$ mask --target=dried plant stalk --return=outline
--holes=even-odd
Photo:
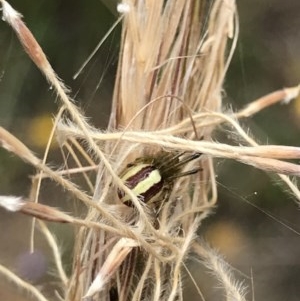
[[[156,154],[162,148],[165,137],[158,139],[158,132],[176,125],[186,119],[193,126],[193,112],[219,112],[221,108],[221,94],[226,65],[227,39],[233,35],[232,29],[235,18],[235,6],[233,1],[217,1],[212,5],[206,2],[182,1],[128,1],[129,12],[124,15],[121,50],[109,130],[125,129],[115,142],[105,139],[105,151],[115,158],[115,170],[137,157]],[[100,272],[91,286],[93,277],[91,268],[85,270],[74,282],[74,289],[69,293],[79,296],[87,290],[85,297],[91,297],[98,291],[100,299],[109,300],[109,292],[117,290],[118,300],[176,300],[182,298],[181,268],[189,253],[190,247],[200,222],[209,212],[216,200],[216,195],[211,193],[214,182],[209,179],[213,174],[209,158],[202,159],[202,173],[188,179],[184,179],[177,182],[167,203],[161,210],[158,229],[154,229],[143,207],[138,209],[137,218],[140,222],[133,229],[141,237],[153,242],[149,249],[140,249],[134,248],[124,261],[115,257],[115,280],[106,285],[98,280],[105,278],[101,267],[106,266],[109,257],[117,246],[111,246],[101,253],[100,249],[113,239],[106,233],[95,234],[88,231],[82,232],[82,236],[78,238],[78,257],[82,258],[81,266],[91,266],[90,261],[94,252],[98,252],[92,269]],[[94,198],[101,203],[113,198],[105,172],[101,166]],[[213,127],[196,127],[192,126],[180,134],[186,145],[193,139],[209,140]],[[141,131],[140,141],[129,141],[124,136],[133,131]],[[168,146],[169,151],[186,150],[178,145]],[[151,131],[157,143],[152,144],[149,136],[146,131]],[[88,218],[100,219],[93,209]],[[83,255],[85,250],[93,250],[85,259]],[[194,148],[190,151],[200,151]],[[130,226],[125,223],[124,227]]]
[[[79,228],[75,241],[73,269],[69,278],[63,272],[56,243],[42,223],[41,228],[52,247],[63,288],[62,300],[70,301],[89,300],[183,300],[182,270],[185,261],[190,255],[200,257],[221,282],[228,300],[244,300],[244,289],[233,280],[228,268],[221,258],[200,241],[195,241],[200,223],[210,212],[216,202],[217,194],[212,157],[230,158],[268,171],[296,175],[300,174],[299,165],[279,160],[300,158],[300,149],[295,147],[275,146],[260,146],[244,132],[238,124],[237,119],[249,116],[282,99],[289,99],[299,94],[299,87],[278,91],[254,102],[238,113],[222,113],[222,85],[237,39],[237,23],[235,2],[231,0],[200,1],[190,0],[129,0],[122,4],[123,19],[122,40],[111,115],[107,133],[101,132],[92,127],[74,104],[63,84],[56,75],[39,45],[17,12],[5,0],[1,0],[4,18],[16,32],[25,50],[55,90],[62,104],[55,124],[59,143],[72,155],[79,168],[72,170],[54,170],[46,165],[47,150],[43,161],[37,158],[21,141],[0,127],[0,141],[2,146],[36,167],[38,173],[34,180],[40,183],[47,176],[66,189],[89,209],[83,219],[31,201],[38,200],[39,185],[33,185],[29,202],[24,198],[0,197],[0,205],[10,211],[17,211],[48,221],[70,223]],[[156,215],[147,205],[143,204],[118,175],[125,165],[138,157],[157,156],[162,150],[166,153],[191,152],[203,152],[200,162],[202,171],[192,176],[178,179]],[[228,122],[245,142],[245,146],[235,146],[211,142],[212,133],[218,125]],[[91,192],[85,192],[73,182],[64,178],[65,173],[71,175],[81,171]],[[118,197],[117,189],[122,189],[132,199],[133,207],[124,206]],[[280,175],[299,199],[299,190],[287,176]],[[97,169],[97,183],[92,183],[85,172]],[[40,300],[45,300],[32,287],[19,284]],[[85,142],[86,150],[77,142],[77,138]],[[83,155],[78,157],[76,150]]]

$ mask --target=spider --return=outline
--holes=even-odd
[[[188,163],[200,157],[202,153],[194,153],[186,156],[184,152],[175,153],[177,154],[162,151],[155,156],[147,156],[138,158],[134,161],[128,164],[125,169],[121,172],[120,177],[124,183],[140,200],[148,205],[155,207],[158,202],[161,204],[168,199],[177,178],[194,174],[202,169],[199,167],[186,171],[182,171],[183,167]],[[130,207],[133,207],[133,203],[129,195],[122,190],[118,189],[118,196],[122,203]]]

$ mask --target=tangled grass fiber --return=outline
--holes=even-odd
[[[38,300],[56,299],[69,301],[90,300],[183,300],[183,281],[182,274],[187,259],[192,256],[213,272],[224,290],[224,300],[245,300],[245,288],[235,280],[229,267],[220,256],[197,237],[197,231],[218,201],[213,161],[216,157],[236,160],[278,175],[284,181],[296,198],[300,201],[300,194],[297,186],[288,176],[300,176],[300,166],[283,160],[300,158],[300,148],[290,146],[258,145],[239,125],[238,119],[249,117],[269,106],[283,100],[287,102],[298,95],[299,87],[289,88],[272,93],[252,102],[240,112],[224,111],[222,107],[223,82],[236,45],[238,34],[238,19],[234,0],[197,1],[193,0],[128,0],[118,7],[122,24],[121,46],[111,114],[107,131],[100,131],[92,126],[74,103],[69,92],[55,73],[41,48],[16,11],[6,1],[1,0],[4,20],[12,26],[28,55],[41,71],[56,92],[60,103],[49,145],[55,136],[62,148],[70,155],[77,165],[74,169],[57,169],[47,166],[48,146],[43,159],[38,158],[19,140],[3,128],[0,128],[0,142],[3,147],[34,166],[37,170],[29,197],[0,197],[0,205],[11,211],[20,211],[37,219],[38,224],[52,248],[61,288],[52,298],[47,299],[35,287],[21,279],[1,265],[0,273]],[[136,158],[147,156],[156,156],[162,150],[170,153],[187,152],[199,152],[203,154],[196,164],[203,170],[191,176],[178,179],[156,218],[160,226],[155,226],[152,213],[122,181],[118,175],[125,166]],[[86,207],[85,217],[65,213],[60,210],[39,203],[39,192],[45,178],[50,178]],[[64,270],[58,244],[43,220],[73,224],[77,231],[74,247],[72,272],[68,276]],[[243,143],[223,144],[213,140],[212,135],[224,125],[229,126],[240,138]],[[117,197],[117,189],[123,189],[131,198],[134,207],[124,206]],[[71,179],[73,174],[81,174],[89,190],[85,190]],[[198,299],[203,299],[200,286]]]

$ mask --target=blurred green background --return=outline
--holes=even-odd
[[[207,219],[198,233],[224,254],[229,263],[246,275],[246,282],[249,286],[248,301],[251,297],[251,281],[248,277],[253,276],[255,300],[299,300],[300,290],[300,237],[295,231],[300,231],[299,210],[293,199],[276,178],[248,166],[229,161],[217,160],[216,164],[219,186],[219,201],[214,215]],[[107,6],[113,6],[109,0],[106,7],[100,0],[81,1],[43,0],[15,0],[10,3],[25,16],[25,21],[43,48],[57,73],[71,89],[77,101],[96,127],[105,128],[109,115],[111,96],[117,64],[120,28],[116,30],[103,45],[78,79],[72,80],[73,76],[116,19]],[[252,0],[241,0],[237,3],[240,21],[240,38],[225,84],[226,95],[225,106],[238,110],[252,100],[280,88],[297,85],[300,79],[300,0]],[[11,29],[6,23],[0,22],[0,125],[13,133],[41,157],[51,125],[51,118],[58,111],[54,93],[24,52]],[[48,294],[56,284],[50,252],[43,238],[38,237],[36,255],[28,255],[29,218],[0,211],[0,263],[28,278]],[[287,105],[277,105],[242,123],[260,143],[292,145],[299,146],[300,117],[300,98]],[[28,195],[33,169],[0,148],[0,195]],[[208,300],[221,300],[217,283],[205,273],[204,269],[192,262],[191,270]],[[62,251],[66,258],[66,266],[70,264],[69,252],[72,246],[72,230],[67,226],[50,225],[60,242]],[[0,300],[31,300],[0,277]],[[55,197],[56,186],[52,183],[52,191],[42,192],[43,201],[56,206],[72,207],[72,199]],[[186,276],[186,300],[199,299],[192,284]],[[59,150],[54,149],[50,157],[52,164],[61,164]],[[237,271],[237,278],[244,279],[244,275]],[[263,211],[272,214],[273,219]]]

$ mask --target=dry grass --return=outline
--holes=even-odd
[[[54,130],[61,147],[70,153],[79,167],[73,170],[55,170],[47,165],[48,148],[43,160],[39,159],[20,141],[5,130],[0,128],[0,141],[2,146],[36,167],[38,172],[28,201],[23,198],[1,197],[0,204],[12,211],[20,211],[44,220],[72,223],[78,230],[74,248],[72,273],[68,278],[63,269],[57,243],[43,222],[38,223],[52,248],[63,292],[59,299],[72,301],[85,299],[108,300],[112,287],[118,291],[118,300],[182,300],[182,270],[186,259],[190,256],[198,257],[215,274],[224,289],[227,300],[244,300],[245,289],[236,283],[228,267],[221,257],[196,238],[196,232],[202,220],[207,217],[217,201],[217,192],[212,157],[230,158],[269,171],[276,172],[287,184],[297,199],[300,200],[299,190],[287,175],[300,175],[300,166],[281,160],[300,158],[300,148],[284,146],[260,146],[239,126],[238,119],[251,116],[265,108],[282,100],[288,101],[298,95],[299,87],[278,91],[255,101],[238,113],[222,111],[222,84],[236,44],[238,29],[236,9],[234,0],[198,1],[186,0],[158,1],[131,0],[126,2],[123,18],[122,40],[111,115],[107,132],[102,132],[92,127],[74,104],[63,84],[56,75],[40,47],[18,14],[6,2],[1,0],[4,19],[12,26],[28,54],[54,88],[61,102],[60,111],[55,120]],[[199,152],[204,153],[199,163],[203,169],[201,173],[178,180],[167,203],[163,206],[159,216],[159,227],[155,226],[151,213],[124,184],[118,176],[121,169],[135,158],[147,155],[154,155],[162,149],[169,152]],[[45,177],[51,178],[87,207],[87,215],[82,219],[38,203],[40,186]],[[212,141],[212,133],[225,123],[230,124],[233,130],[245,143],[239,146],[223,144]],[[0,272],[25,290],[31,292],[35,299],[44,300],[35,288],[17,279],[7,270],[1,268]],[[135,205],[134,209],[121,205],[116,192],[118,187],[127,192]],[[72,182],[72,173],[81,173],[91,191],[86,192]],[[91,182],[90,170],[97,170],[96,183]],[[71,175],[71,179],[66,179],[65,174]]]

